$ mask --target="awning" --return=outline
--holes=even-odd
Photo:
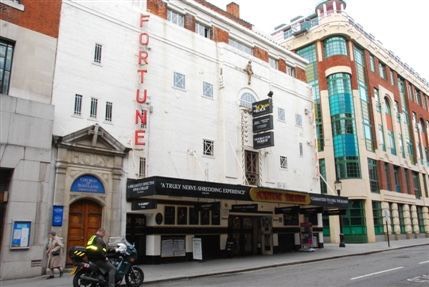
[[[335,196],[323,194],[311,194],[311,205],[316,206],[318,206],[323,208],[325,214],[329,215],[333,215],[344,214],[345,210],[347,209],[348,205],[349,202],[347,197]]]
[[[348,201],[347,197],[341,197],[309,193],[300,191],[295,191],[262,187],[257,187],[227,184],[211,182],[155,176],[142,179],[127,179],[126,196],[128,201],[133,201],[150,196],[163,195],[196,198],[204,198],[258,202],[278,203],[299,206],[308,206],[323,207],[324,210],[335,209],[347,209]]]

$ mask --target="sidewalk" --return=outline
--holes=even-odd
[[[325,248],[321,249],[317,249],[313,252],[295,252],[279,254],[271,256],[259,256],[212,260],[201,262],[186,262],[156,265],[142,265],[145,275],[145,283],[200,277],[204,276],[240,272],[280,266],[304,263],[324,260],[349,256],[362,255],[390,250],[422,245],[429,245],[429,238],[419,239],[391,241],[391,247],[387,247],[387,242],[382,242],[363,244],[347,244],[345,248],[338,247],[338,244],[325,244]],[[5,281],[0,281],[0,287],[14,286],[27,287],[44,286],[71,286],[71,275],[67,274],[62,278],[51,280],[46,280],[42,277]]]

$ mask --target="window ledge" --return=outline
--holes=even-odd
[[[172,88],[179,91],[183,92],[187,92],[186,88],[183,88],[177,87],[173,85]]]
[[[103,65],[101,63],[95,62],[93,60],[92,64],[99,67],[103,67]],[[1,1],[2,0],[0,0],[0,1]]]
[[[11,0],[0,0],[0,3],[3,4],[4,4],[11,7],[21,11],[24,11],[24,5]]]

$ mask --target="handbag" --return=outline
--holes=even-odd
[[[60,254],[60,250],[55,250],[57,251],[52,251],[51,255],[52,253],[52,256],[59,256]]]

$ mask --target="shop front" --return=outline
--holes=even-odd
[[[295,191],[181,179],[162,177],[151,177],[143,179],[127,179],[127,220],[126,237],[131,242],[135,242],[140,255],[138,260],[148,263],[191,260],[197,252],[202,254],[203,259],[235,256],[264,255],[295,250],[302,247],[302,224],[311,224],[311,233],[312,246],[323,247],[323,238],[322,213],[328,210],[339,209],[333,205],[328,205],[326,201],[348,201],[343,197],[332,197],[318,194],[313,202],[313,194]],[[195,250],[194,238],[200,240],[200,250]]]

